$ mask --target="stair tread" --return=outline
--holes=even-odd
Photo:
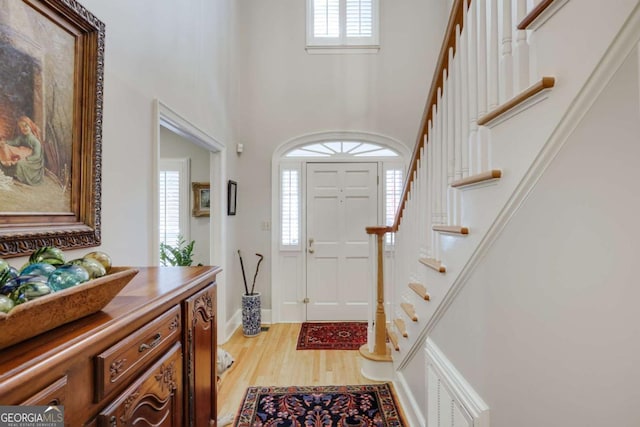
[[[494,169],[474,175],[455,181],[451,183],[451,187],[455,188],[462,187],[469,185],[476,184],[484,182],[501,178],[502,174],[502,171],[498,169]]]
[[[397,335],[389,329],[389,328],[387,325],[386,331],[390,341],[396,351],[400,351],[400,347],[399,347]]]
[[[419,261],[423,264],[441,273],[445,273],[446,272],[446,268],[440,261],[430,258],[420,258]]]
[[[401,303],[400,305],[401,307],[409,317],[412,321],[417,322],[418,318],[413,305],[408,303]]]
[[[425,286],[419,283],[411,282],[408,286],[425,301],[429,301],[430,300],[430,296],[427,291]]]
[[[403,337],[407,338],[408,334],[404,320],[400,318],[397,318],[393,320],[398,330],[401,334]]]
[[[435,225],[431,227],[433,231],[443,232],[457,234],[466,235],[469,233],[469,229],[467,227],[456,225],[452,225],[448,226],[444,225]]]
[[[509,111],[545,90],[550,89],[555,85],[555,77],[546,76],[541,78],[540,80],[529,87],[506,102],[500,105],[485,115],[479,118],[477,122],[478,126],[486,125],[495,120]]]

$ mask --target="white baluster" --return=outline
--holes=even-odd
[[[476,26],[477,20],[476,6],[478,1],[471,2],[466,25],[466,30],[468,45],[468,96],[469,116],[468,160],[468,174],[473,175],[480,172],[474,160],[478,158],[475,154],[477,150],[477,135],[478,127],[477,123],[478,113],[478,87],[477,74],[478,76],[477,65],[478,62],[477,55],[478,44]]]
[[[418,229],[419,217],[418,218],[419,200],[418,187],[414,186],[414,191],[412,191],[412,208],[411,229],[415,231]],[[413,253],[415,258],[418,253],[419,245],[419,238],[418,234],[414,232],[411,236],[411,243],[410,247],[411,253]],[[412,263],[412,267],[409,271],[410,275],[414,275],[417,269],[416,263]],[[413,175],[413,181],[415,184],[417,177],[417,168]]]
[[[477,18],[478,50],[477,54],[478,72],[477,78],[478,86],[478,116],[481,117],[488,112],[487,97],[487,5],[486,0],[477,0]],[[487,128],[479,125],[477,137],[477,147],[476,151],[477,157],[476,161],[478,166],[478,173],[487,170],[483,160],[483,149],[487,142]]]
[[[527,40],[526,30],[516,30],[516,39],[514,55],[515,70],[514,77],[515,92],[518,93],[524,90],[530,85],[529,65],[529,46]],[[516,15],[518,24],[523,20],[527,13],[526,0],[516,0]]]
[[[456,83],[458,79],[455,64],[456,60],[453,55],[453,47],[449,51],[449,70],[450,74],[446,93],[447,105],[446,109],[447,119],[447,137],[445,141],[446,151],[446,155],[443,155],[443,163],[445,170],[443,174],[442,190],[443,204],[446,208],[441,219],[441,224],[448,224],[451,211],[451,201],[448,193],[449,183],[454,180],[455,170],[455,124],[456,120],[455,101]]]
[[[469,126],[469,85],[468,48],[467,31],[468,17],[467,2],[463,3],[463,27],[460,39],[459,51],[457,55],[460,63],[460,70],[459,74],[460,86],[460,93],[456,102],[460,105],[461,111],[459,124],[460,140],[460,145],[458,158],[460,159],[460,163],[459,167],[460,173],[460,178],[468,176],[469,171],[468,150]]]
[[[425,217],[427,220],[427,229],[428,239],[427,256],[431,257],[433,253],[432,248],[432,236],[433,232],[432,228],[433,222],[433,180],[434,158],[433,152],[435,131],[434,126],[436,114],[435,104],[432,108],[432,115],[429,123],[429,127],[427,149],[427,178],[428,184],[427,186],[428,190],[427,205],[428,213]]]
[[[428,248],[428,221],[429,223],[428,214],[428,199],[429,185],[427,175],[428,166],[427,149],[427,140],[426,135],[423,137],[424,143],[422,150],[422,166],[420,173],[420,180],[422,183],[422,213],[420,216],[420,221],[423,225],[423,229],[421,235],[421,252],[423,256],[427,256]]]
[[[453,71],[453,48],[448,49],[448,65],[449,63],[448,76],[443,94],[444,100],[443,111],[445,120],[443,144],[443,148],[441,160],[442,167],[441,172],[441,183],[440,196],[442,199],[441,205],[443,207],[439,221],[440,224],[447,224],[449,208],[447,194],[448,183],[450,178],[454,174],[453,161],[454,152],[453,148],[454,134],[454,119],[455,121],[453,106],[454,82],[455,78],[452,73]]]
[[[446,155],[446,144],[444,143],[446,136],[446,121],[447,117],[446,102],[446,83],[447,77],[446,74],[443,78],[443,90],[439,93],[438,112],[439,123],[438,136],[436,141],[435,164],[435,177],[436,191],[435,195],[436,199],[436,214],[434,218],[435,224],[440,224],[440,220],[444,209],[442,205],[442,176],[445,164],[442,163],[443,154]]]
[[[488,105],[489,111],[495,109],[499,104],[499,54],[498,31],[498,9],[497,11],[498,0],[490,0],[489,21],[487,25],[489,31],[488,54],[488,68],[487,72],[488,82]]]
[[[484,115],[488,112],[487,105],[487,26],[486,17],[487,13],[486,4],[486,0],[478,0],[473,3],[477,3],[477,41],[478,45],[477,58],[477,63],[478,105],[478,114],[480,117]]]
[[[424,159],[422,156],[422,149],[420,149],[419,158],[416,169],[414,184],[416,190],[417,206],[416,205],[417,213],[417,217],[420,218],[423,213],[423,207],[422,209],[423,199],[423,183],[421,179],[421,170],[423,166]],[[421,245],[421,235],[425,232],[424,227],[424,221],[418,221],[416,225],[416,235],[418,243],[419,249]],[[417,253],[418,254],[422,253],[419,250]]]
[[[461,30],[460,26],[456,26],[456,45],[458,50],[454,59],[454,72],[455,78],[454,85],[455,89],[454,98],[454,111],[455,123],[454,130],[455,134],[454,145],[454,174],[448,184],[450,184],[453,180],[462,178],[462,128],[463,118],[462,83],[467,79],[462,74],[462,64],[465,53],[463,51],[463,45],[461,37]]]
[[[461,127],[463,115],[462,90],[462,82],[467,78],[462,75],[461,65],[464,54],[462,49],[461,32],[460,26],[456,26],[455,32],[456,42],[456,54],[453,60],[453,68],[454,72],[452,104],[451,110],[454,118],[452,145],[453,154],[449,159],[453,158],[452,171],[450,171],[446,189],[449,209],[448,210],[447,225],[455,224],[455,219],[457,215],[457,205],[454,190],[449,186],[454,180],[462,178],[462,158],[461,154],[462,140],[462,136]]]
[[[502,0],[502,24],[501,28],[502,36],[502,50],[500,60],[500,73],[501,77],[500,86],[500,97],[502,103],[512,98],[513,94],[513,69],[512,46],[512,36],[513,30],[511,0]]]
[[[433,147],[433,207],[432,224],[439,224],[440,206],[440,177],[441,151],[443,128],[443,108],[442,91],[439,87],[437,98],[437,111],[434,142]],[[432,250],[433,256],[435,259],[437,253],[436,238],[436,233],[432,233]]]

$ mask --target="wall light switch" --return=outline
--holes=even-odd
[[[270,231],[271,228],[270,221],[262,221],[261,226],[262,231]]]

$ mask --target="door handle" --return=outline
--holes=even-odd
[[[313,247],[314,240],[313,238],[309,238],[308,241],[308,251],[311,255],[312,254],[316,251],[315,250]]]

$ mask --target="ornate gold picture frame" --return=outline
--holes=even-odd
[[[105,25],[75,0],[0,0],[0,87],[4,88],[0,96],[0,257],[27,255],[38,247],[49,245],[65,249],[99,246],[101,241],[101,153]]]
[[[210,205],[211,201],[210,196],[210,184],[202,182],[192,182],[193,196],[193,207],[192,214],[197,217],[204,216],[210,216]]]

